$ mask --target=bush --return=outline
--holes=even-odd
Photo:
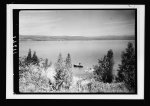
[[[97,81],[92,81],[92,82],[88,84],[89,92],[105,93],[128,93],[129,92],[127,88],[125,87],[124,83],[105,83]]]
[[[51,86],[49,84],[49,79],[45,77],[41,77],[39,73],[35,73],[31,72],[28,71],[28,72],[23,73],[23,77],[20,77],[19,80],[19,91],[22,92],[51,92],[53,90]]]

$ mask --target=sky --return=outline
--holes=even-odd
[[[21,10],[19,13],[19,35],[29,35],[58,36],[85,36],[89,37],[96,36],[110,36],[117,35],[122,36],[131,35],[135,35],[135,11],[133,10]]]

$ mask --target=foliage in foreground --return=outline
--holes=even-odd
[[[55,64],[56,65],[48,64],[48,59],[39,61],[39,63],[35,65],[36,61],[37,60],[33,61],[34,60],[33,58],[31,62],[29,58],[30,56],[30,49],[29,52],[28,56],[24,58],[20,58],[19,61],[19,84],[21,91],[26,91],[28,84],[32,89],[32,91],[37,92],[41,92],[41,86],[43,90],[45,88],[46,90],[43,91],[49,92],[54,91],[59,91],[63,88],[68,90],[71,85],[72,79],[72,72],[71,58],[69,53],[67,56],[66,61],[63,61],[61,54],[59,55],[58,60]],[[26,64],[27,60],[31,63]],[[34,58],[34,55],[33,56]],[[45,87],[42,87],[43,86]]]
[[[19,80],[19,91],[22,92],[33,92],[31,93],[38,92],[45,92],[49,93],[53,92],[57,93],[62,92],[60,93],[67,92],[73,93],[76,92],[88,92],[105,93],[103,92],[107,93],[114,92],[114,93],[121,92],[127,92],[129,91],[125,88],[123,83],[105,83],[97,81],[94,80],[96,79],[86,79],[73,76],[72,75],[72,79],[70,83],[69,88],[65,87],[66,83],[64,79],[64,83],[61,85],[58,84],[56,78],[56,67],[52,65],[46,68],[46,69],[44,68],[45,60],[41,60],[39,64],[44,64],[42,65],[35,65],[33,64],[27,65],[24,67],[20,67]]]
[[[51,92],[59,93],[59,92],[63,93],[68,92],[73,93],[77,92],[96,93],[126,93],[130,92],[128,90],[123,83],[105,83],[97,81],[93,80],[95,79],[90,79],[76,78],[76,80],[73,76],[73,80],[69,88],[69,89],[61,85],[59,89],[55,89],[58,88],[57,84],[56,84],[54,79],[53,81],[54,76],[46,76],[48,75],[48,71],[47,74],[43,74],[43,72],[41,68],[35,66],[31,66],[29,70],[30,71],[23,72],[25,73],[20,74],[19,84],[19,88],[20,92],[32,92],[32,93],[36,92],[40,92],[53,93]],[[51,75],[53,74],[51,73],[50,73]],[[35,71],[32,71],[33,70]],[[54,74],[55,76],[55,73]]]
[[[124,83],[105,83],[97,81],[94,81],[88,84],[89,90],[90,92],[94,92],[109,93],[129,93],[128,89],[125,87]]]

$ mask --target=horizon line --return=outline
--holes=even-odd
[[[115,36],[126,37],[130,36],[135,37],[135,35],[97,35],[87,36],[83,35],[85,36],[81,35],[21,35],[21,34],[18,36],[44,36],[51,37],[52,36],[61,37],[65,36],[72,37],[78,36],[83,37],[106,37],[104,36],[108,37],[113,36],[111,37]]]

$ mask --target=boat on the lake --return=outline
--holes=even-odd
[[[83,67],[80,62],[79,65],[75,65],[74,63],[74,67],[80,68],[84,68]]]

